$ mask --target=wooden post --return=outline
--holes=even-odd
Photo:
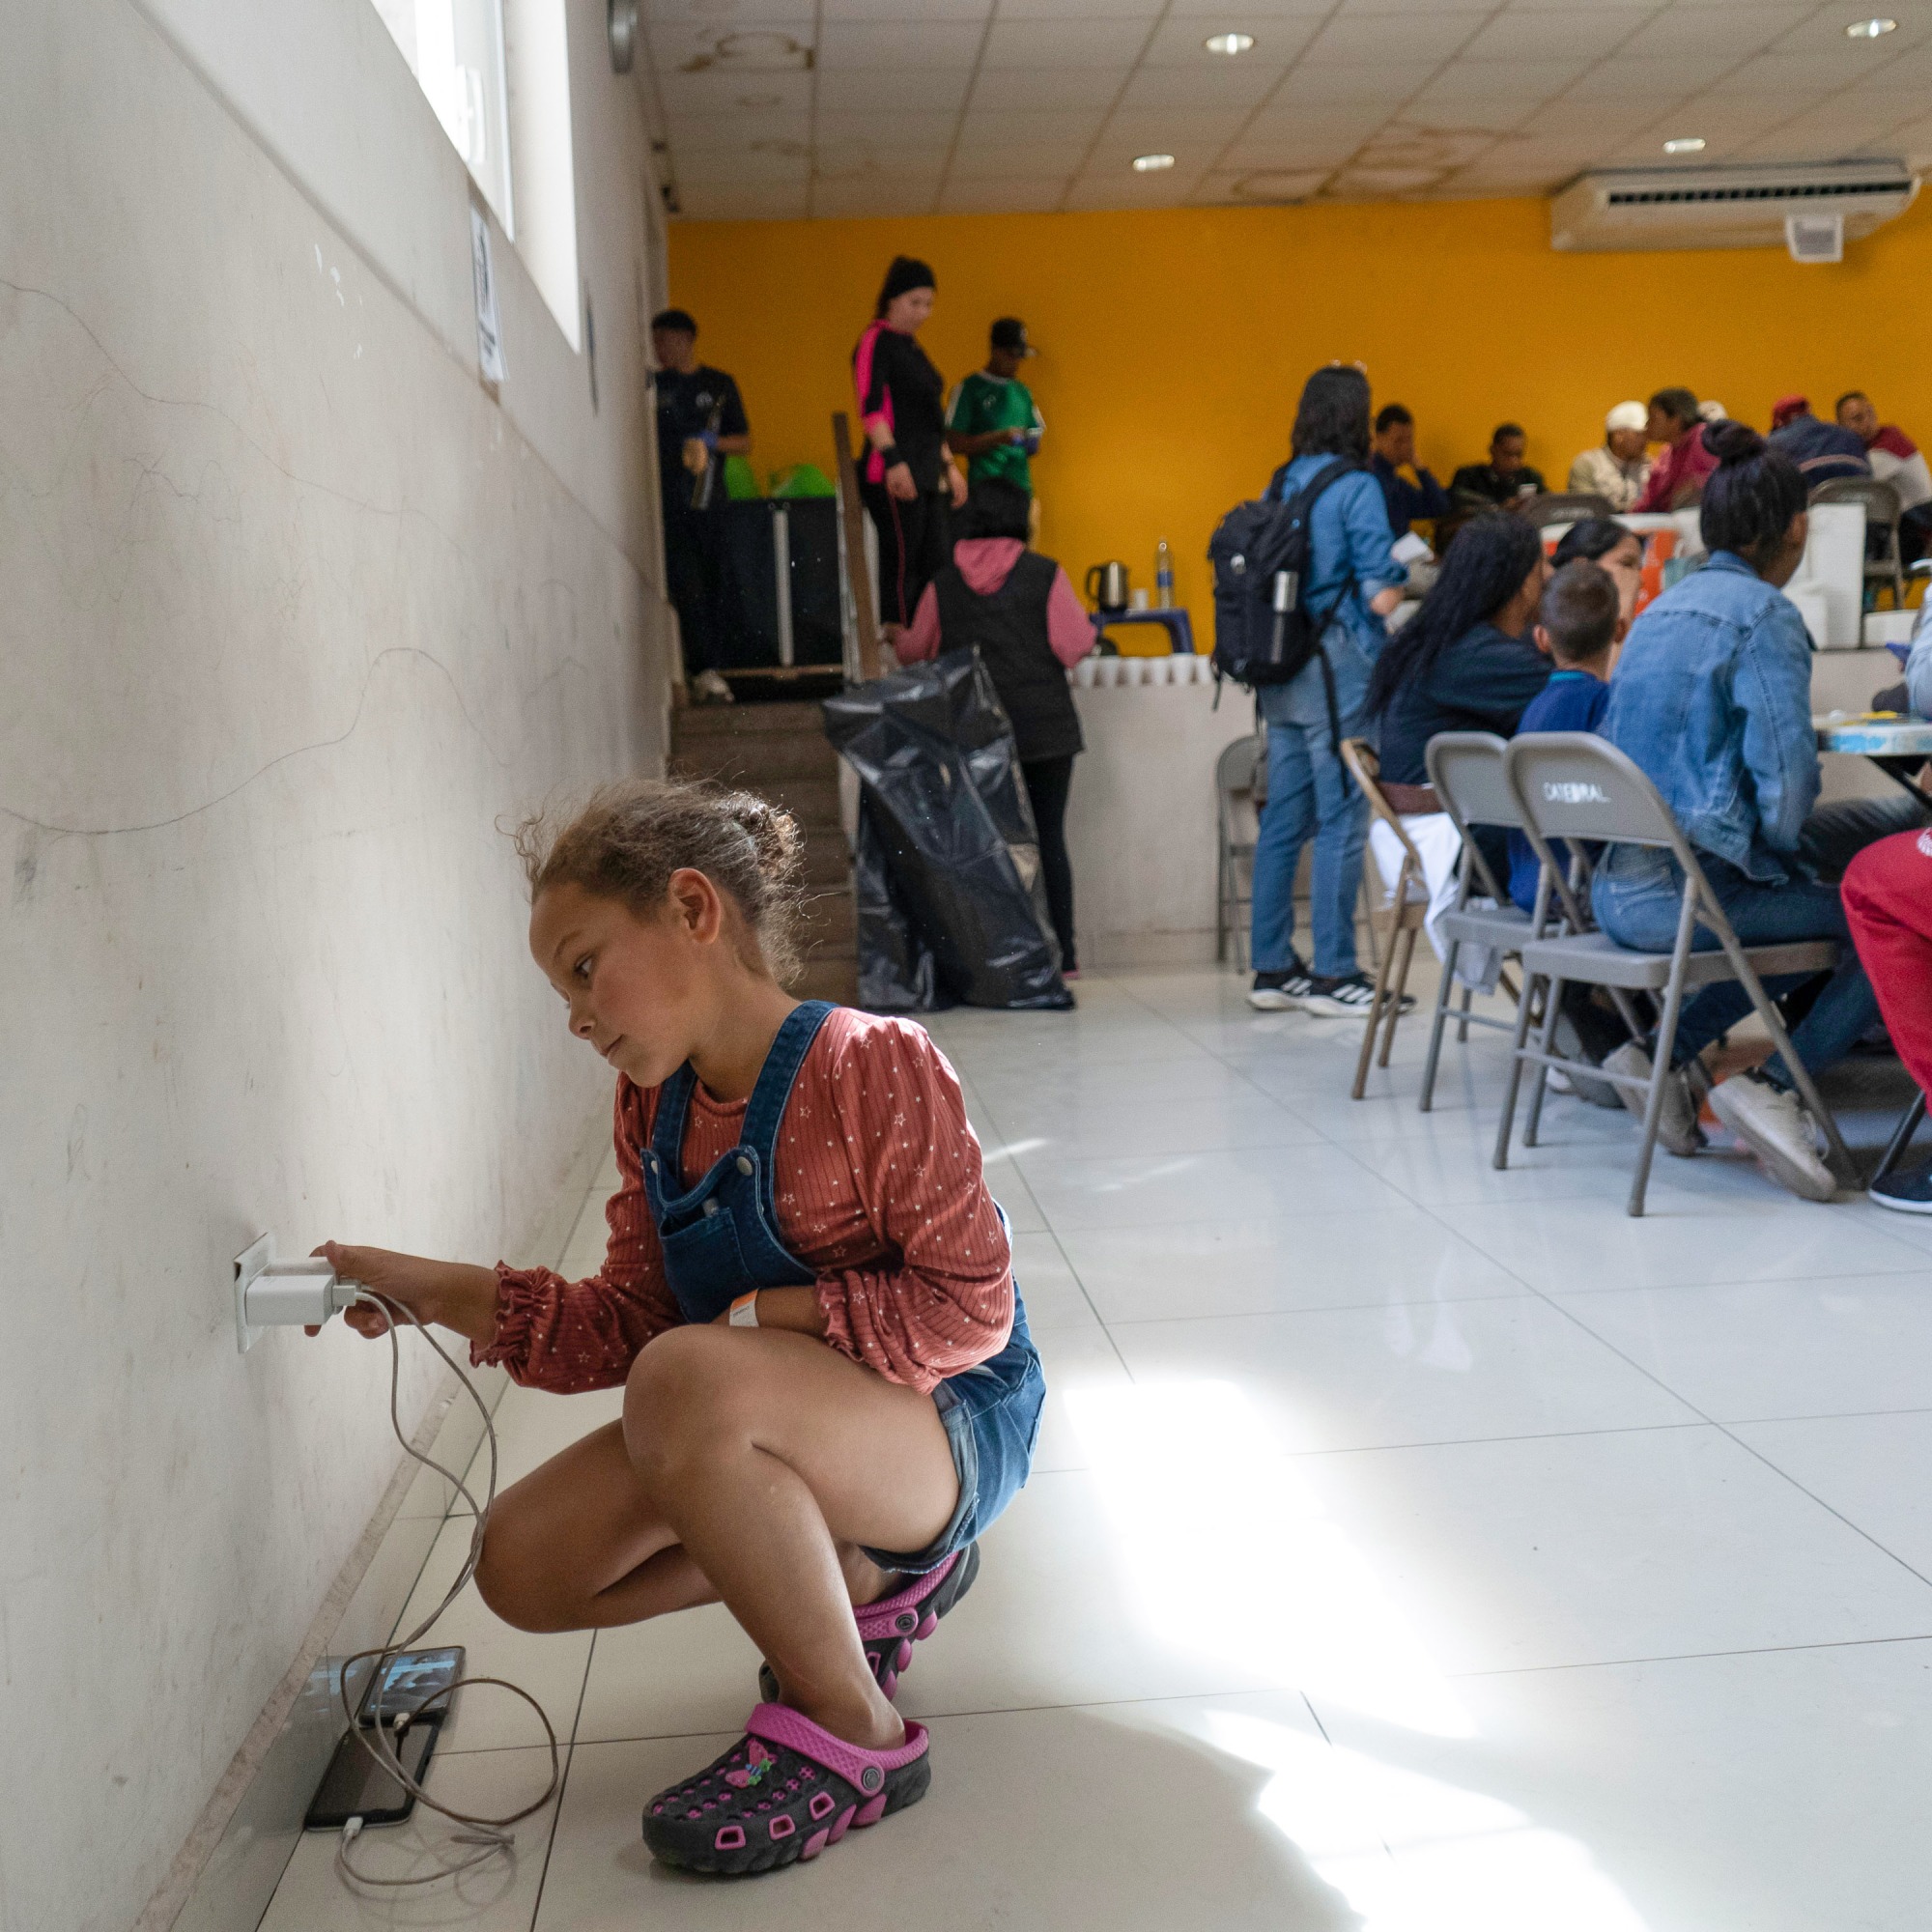
[[[844,538],[844,557],[848,589],[852,601],[858,637],[861,672],[865,681],[876,680],[881,674],[880,647],[874,604],[874,587],[866,564],[865,513],[860,497],[858,470],[852,454],[849,419],[843,412],[835,412],[831,419],[838,465],[838,493]]]

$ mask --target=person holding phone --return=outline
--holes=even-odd
[[[861,469],[860,494],[877,532],[879,554],[879,614],[882,622],[902,626],[910,622],[924,587],[949,559],[951,513],[964,505],[968,486],[947,452],[944,379],[915,339],[934,306],[936,280],[929,266],[914,258],[895,255],[887,271],[869,323],[853,353],[853,374],[861,424],[869,446]]]

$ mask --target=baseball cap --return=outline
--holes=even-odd
[[[1605,419],[1605,433],[1624,431],[1642,431],[1647,427],[1648,412],[1643,402],[1626,401],[1618,404],[1607,412]]]
[[[1024,323],[1016,318],[1007,317],[994,321],[990,332],[991,346],[995,349],[1024,356],[1031,356],[1037,353],[1028,340]]]

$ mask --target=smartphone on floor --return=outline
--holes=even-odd
[[[372,1753],[373,1727],[360,1724],[343,1733],[304,1818],[304,1830],[339,1830],[352,1817],[360,1817],[367,1827],[404,1822],[412,1813],[416,1800]],[[443,1720],[440,1712],[433,1712],[412,1722],[402,1735],[398,1755],[404,1770],[414,1782],[423,1781]]]
[[[421,1709],[438,1691],[446,1691],[463,1674],[465,1651],[461,1646],[400,1652],[390,1658],[380,1679],[383,1719],[391,1722],[398,1713]],[[358,1707],[358,1721],[366,1724],[376,1721],[377,1681],[373,1679]],[[430,1707],[447,1716],[447,1701]]]

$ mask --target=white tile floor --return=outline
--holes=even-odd
[[[1932,1229],[1848,1197],[1831,1208],[1795,1203],[1735,1155],[1660,1161],[1645,1220],[1622,1212],[1634,1132],[1625,1116],[1553,1100],[1544,1147],[1499,1175],[1488,1164],[1504,1048],[1493,1035],[1449,1050],[1435,1112],[1414,1108],[1424,1025],[1411,1019],[1364,1103],[1348,1100],[1356,1025],[1251,1014],[1234,977],[1200,971],[1087,978],[1076,1015],[950,1014],[933,1025],[966,1083],[1054,1394],[1033,1483],[986,1540],[983,1580],[913,1665],[901,1700],[935,1735],[928,1802],[811,1866],[753,1883],[691,1882],[652,1866],[637,1835],[641,1801],[720,1749],[753,1699],[753,1651],[722,1609],[595,1638],[510,1634],[469,1597],[443,1620],[472,1665],[525,1683],[572,1743],[562,1803],[521,1828],[517,1862],[412,1896],[352,1899],[333,1879],[327,1839],[303,1842],[266,1922],[275,1932],[424,1924],[543,1932],[748,1927],[1266,1928],[1273,1932],[1904,1932],[1932,1922]],[[438,1787],[502,1806],[542,1786],[528,1713],[472,1695],[436,1764]],[[510,1392],[499,1414],[508,1480],[615,1410],[615,1399]],[[1886,1074],[1849,1083],[1848,1138],[1873,1145],[1904,1095]],[[402,1868],[443,1833],[433,1823],[365,1839],[364,1859]],[[587,1272],[601,1250],[600,1190],[580,1220],[566,1265]],[[416,1590],[429,1602],[467,1530],[450,1525]]]

